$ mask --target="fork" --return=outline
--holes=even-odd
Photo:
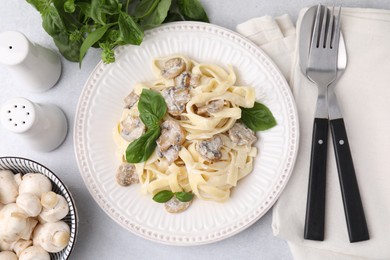
[[[357,181],[345,126],[334,91],[334,83],[339,75],[340,77],[345,68],[347,60],[344,41],[340,33],[340,10],[335,16],[334,7],[330,15],[327,7],[323,8],[320,4],[317,9],[314,28],[310,47],[309,56],[306,74],[318,87],[319,92],[315,122],[314,121],[312,151],[305,229],[305,238],[315,240],[324,240],[324,234],[325,198],[327,137],[328,131],[328,117],[330,120],[330,124],[343,202],[350,242],[357,242],[370,239]],[[324,152],[319,157],[312,152]],[[316,125],[316,120],[320,120],[318,125]],[[325,99],[325,106],[323,102]]]
[[[324,240],[325,204],[326,176],[327,147],[328,133],[328,126],[327,87],[336,79],[337,73],[337,49],[340,29],[339,28],[338,15],[334,20],[334,7],[330,15],[327,7],[318,5],[314,23],[314,26],[309,51],[306,74],[309,79],[317,85],[318,91],[318,95],[316,111],[313,126],[313,130],[308,190],[306,216],[304,235],[305,239],[317,240],[321,241]]]

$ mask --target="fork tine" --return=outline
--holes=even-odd
[[[339,7],[339,9],[337,13],[335,15],[335,23],[333,37],[333,43],[331,44],[331,48],[338,46],[340,37],[340,23],[341,7]]]
[[[319,43],[320,24],[321,12],[321,5],[319,4],[317,8],[316,16],[313,30],[311,42],[310,49],[317,48]]]
[[[323,8],[325,9],[322,17],[321,34],[320,32],[319,46],[324,48],[326,43],[325,42],[326,28],[328,13],[328,8],[326,7]]]
[[[329,19],[328,32],[327,30],[326,42],[325,46],[328,47],[332,48],[332,40],[334,39],[333,34],[335,30],[334,27],[334,7],[333,5]]]

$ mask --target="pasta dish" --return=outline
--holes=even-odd
[[[184,56],[173,56],[153,59],[152,65],[156,80],[152,82],[137,83],[124,101],[125,105],[121,116],[113,132],[114,139],[117,147],[120,164],[116,177],[119,184],[124,186],[139,182],[143,193],[155,195],[165,190],[168,194],[185,193],[190,193],[202,200],[225,201],[230,197],[232,187],[236,186],[238,181],[251,173],[257,152],[257,148],[253,146],[257,139],[255,132],[246,125],[242,117],[242,110],[246,108],[250,109],[255,106],[255,88],[248,86],[237,86],[235,73],[233,67],[228,65],[226,69],[216,65],[199,63]],[[141,157],[148,146],[152,149],[150,156],[133,163],[129,163],[129,158]],[[146,98],[146,90],[153,91],[148,93],[162,97],[165,102],[157,107],[153,96]],[[171,202],[170,212],[179,212],[181,200]],[[144,139],[140,150],[131,155],[131,147],[135,147],[136,142],[141,143],[140,139]],[[161,118],[157,127],[152,123],[161,112]],[[162,114],[164,107],[166,107],[166,113]]]

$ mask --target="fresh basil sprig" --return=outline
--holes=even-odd
[[[206,13],[198,0],[84,0],[25,0],[37,9],[42,17],[42,25],[45,30],[53,39],[61,54],[68,60],[81,63],[87,51],[91,47],[102,49],[102,60],[106,63],[110,63],[115,61],[115,57],[113,48],[119,45],[131,44],[138,45],[142,42],[144,35],[144,30],[168,22],[175,20],[194,20],[206,22],[209,21]]]
[[[173,193],[173,192],[168,190],[164,190],[159,192],[153,196],[153,200],[159,203],[163,203],[167,202],[175,196],[179,201],[184,202],[188,202],[192,200],[194,196],[195,195],[191,192],[177,192]]]
[[[271,128],[274,127],[277,123],[271,111],[270,111],[268,107],[263,104],[256,102],[252,108],[245,108],[241,107],[242,112],[241,117],[241,121],[248,127],[254,131],[263,131]]]
[[[167,107],[163,97],[158,92],[151,90],[147,89],[143,89],[139,99],[138,105],[138,109],[140,113],[140,118],[147,128],[147,131],[140,137],[129,144],[126,150],[126,161],[129,163],[138,163],[146,161],[150,157],[154,151],[156,147],[156,141],[160,135],[160,122],[164,116],[167,110]]]

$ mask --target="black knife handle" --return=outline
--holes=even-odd
[[[322,241],[324,240],[325,205],[326,174],[327,149],[328,131],[328,119],[320,118],[314,118],[311,154],[310,167],[308,188],[305,225],[304,236],[305,239]]]
[[[369,234],[366,221],[362,203],[357,180],[355,172],[349,144],[345,127],[344,120],[342,118],[338,119],[330,120],[330,124],[332,135],[340,184],[346,219],[350,242],[357,242],[367,240],[369,240]]]

